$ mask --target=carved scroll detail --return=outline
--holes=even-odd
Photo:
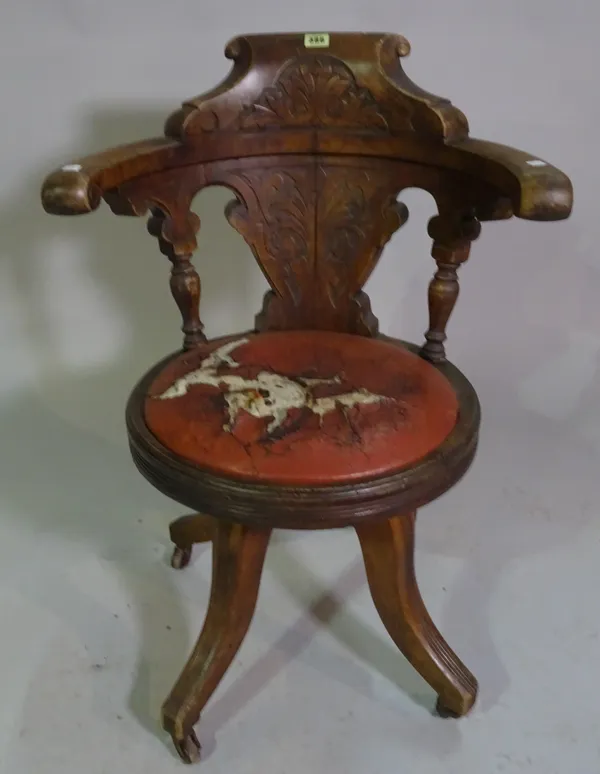
[[[296,59],[283,70],[275,84],[264,89],[255,102],[244,109],[239,118],[239,126],[243,129],[263,129],[271,127],[325,127],[329,126],[358,128],[385,131],[389,131],[388,120],[369,89],[359,86],[351,70],[340,59],[323,55]]]
[[[407,39],[391,34],[332,34],[328,50],[304,50],[302,34],[238,37],[227,47],[226,55],[234,60],[234,66],[225,80],[213,89],[186,101],[167,121],[166,132],[169,137],[195,142],[203,135],[217,131],[302,129],[349,129],[363,133],[399,135],[408,132],[420,134],[443,141],[457,141],[468,137],[468,126],[465,116],[448,101],[421,89],[404,73],[399,58],[407,55],[410,49]]]

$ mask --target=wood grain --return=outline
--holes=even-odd
[[[243,641],[254,613],[265,555],[271,530],[251,527],[220,521],[216,525],[213,543],[213,564],[211,594],[205,622],[197,643],[162,710],[163,726],[171,735],[182,758],[190,762],[197,757],[200,749],[193,731],[202,710],[230,665]]]
[[[467,713],[474,704],[477,693],[477,683],[474,677],[450,648],[430,618],[419,591],[414,570],[414,531],[416,511],[384,521],[356,526],[363,554],[369,585],[374,602],[383,622],[391,637],[407,659],[439,695],[438,708],[442,714],[461,716]]]
[[[165,135],[77,159],[56,169],[45,180],[40,194],[45,211],[62,216],[92,212],[104,199],[116,215],[149,216],[148,229],[171,264],[170,289],[182,316],[183,350],[163,360],[142,377],[129,399],[126,417],[131,452],[137,468],[159,490],[198,513],[175,521],[170,529],[175,546],[173,566],[187,565],[194,542],[213,540],[213,583],[207,620],[197,645],[164,708],[164,723],[184,761],[196,759],[200,749],[192,727],[241,644],[252,617],[266,548],[272,527],[311,529],[356,526],[374,600],[386,626],[399,647],[439,694],[441,714],[464,715],[475,700],[476,683],[431,622],[418,591],[413,566],[415,510],[454,486],[469,468],[477,449],[480,415],[478,396],[468,380],[446,358],[447,327],[459,295],[458,268],[466,261],[482,222],[516,217],[540,221],[563,220],[573,207],[572,183],[564,173],[536,155],[470,137],[467,117],[448,100],[420,89],[404,72],[401,61],[411,49],[404,37],[386,33],[333,33],[326,49],[306,49],[302,33],[239,36],[228,43],[224,53],[233,62],[228,76],[211,90],[187,100],[166,118]],[[230,224],[244,237],[270,286],[249,335],[278,331],[328,332],[382,340],[421,356],[457,398],[458,413],[450,433],[399,469],[355,480],[343,470],[318,482],[288,478],[244,480],[204,464],[177,444],[192,441],[193,400],[184,423],[156,436],[149,427],[146,408],[150,387],[185,357],[191,362],[207,345],[200,314],[201,281],[191,262],[201,224],[191,207],[197,193],[211,185],[227,186],[234,198],[225,211]],[[383,336],[364,287],[390,238],[405,222],[409,213],[397,197],[413,186],[431,193],[438,211],[428,225],[437,269],[428,289],[429,325],[422,348]],[[223,394],[212,396],[222,410]]]

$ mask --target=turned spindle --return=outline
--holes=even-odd
[[[170,288],[174,299],[181,313],[184,338],[183,348],[187,350],[195,347],[206,341],[201,320],[199,314],[199,307],[201,291],[201,284],[199,276],[191,262],[192,252],[180,252],[180,245],[184,243],[186,249],[188,240],[179,240],[173,237],[176,232],[171,218],[158,209],[154,209],[148,223],[148,233],[157,238],[161,253],[167,257],[172,265],[170,280]],[[185,223],[189,226],[192,232],[192,239],[199,226],[199,219],[189,212]]]
[[[432,218],[428,225],[428,232],[433,240],[432,255],[438,267],[428,287],[429,328],[425,335],[426,341],[421,350],[421,356],[433,363],[445,362],[446,358],[444,342],[447,340],[446,327],[459,295],[459,284],[457,276],[458,267],[468,259],[471,244],[480,234],[480,225],[477,219],[472,215],[456,217],[438,215]]]

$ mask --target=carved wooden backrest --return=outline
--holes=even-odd
[[[116,213],[140,215],[151,208],[150,230],[173,265],[171,289],[183,315],[186,348],[204,340],[198,309],[200,282],[190,262],[200,221],[189,209],[194,195],[207,186],[224,185],[236,195],[225,211],[229,222],[245,237],[271,286],[256,324],[259,330],[303,328],[334,330],[374,336],[378,326],[363,288],[390,236],[407,220],[407,209],[396,198],[405,187],[420,187],[432,193],[439,211],[428,227],[438,268],[429,290],[430,326],[422,353],[434,361],[444,359],[445,327],[459,292],[455,269],[468,257],[470,243],[479,234],[479,220],[517,216],[543,220],[564,218],[570,213],[572,192],[568,178],[544,161],[505,147],[470,139],[466,117],[448,101],[420,90],[404,73],[399,60],[409,52],[409,43],[401,36],[380,34],[317,34],[240,36],[227,45],[226,54],[234,63],[230,74],[216,89],[186,102],[166,121],[165,138],[127,146],[63,167],[48,178],[42,194],[46,210],[65,215],[95,208],[103,196]]]

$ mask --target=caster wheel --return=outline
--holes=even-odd
[[[175,545],[171,560],[171,566],[175,569],[183,569],[188,565],[191,559],[192,549],[191,547],[187,547],[183,548]]]
[[[201,746],[193,729],[184,739],[177,739],[173,738],[174,745],[180,757],[184,762],[189,764],[198,762],[200,759],[200,752]]]
[[[460,715],[450,709],[446,707],[441,698],[438,698],[435,709],[437,715],[443,718],[453,718],[455,719],[460,717]]]

